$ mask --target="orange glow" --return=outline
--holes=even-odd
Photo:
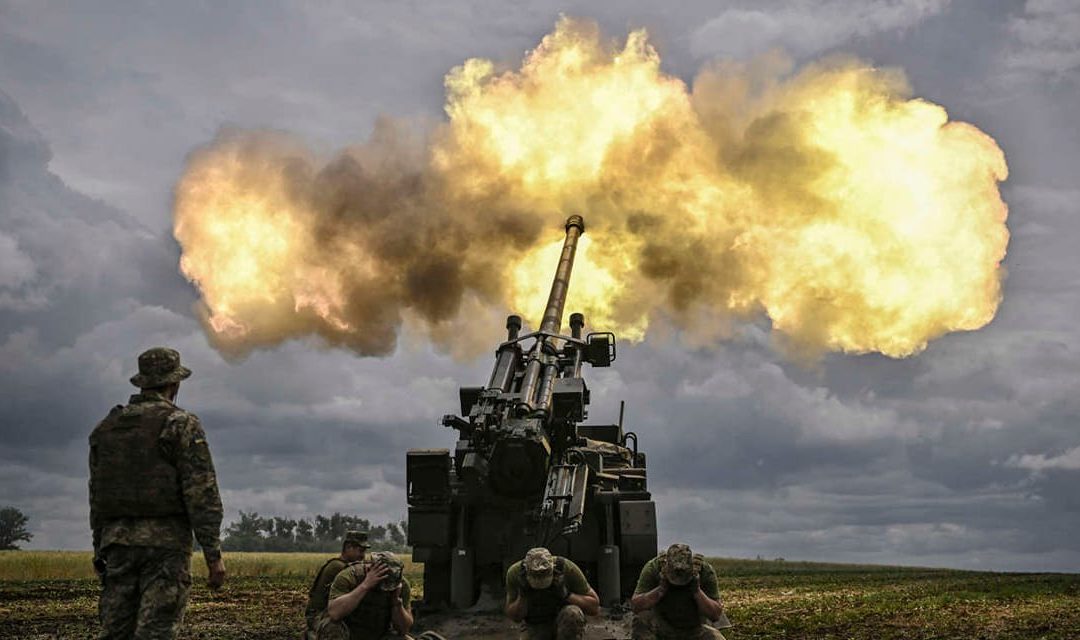
[[[243,150],[223,139],[193,157],[177,188],[176,235],[184,249],[181,268],[200,288],[209,329],[218,344],[243,350],[314,332],[366,353],[386,352],[358,338],[376,314],[391,341],[399,323],[419,309],[424,322],[434,328],[458,321],[462,295],[539,321],[561,244],[562,221],[571,213],[584,214],[587,230],[580,246],[566,311],[584,311],[590,325],[642,341],[659,315],[685,328],[766,314],[787,345],[809,354],[833,351],[909,356],[946,332],[979,329],[993,318],[1001,298],[1002,267],[1009,233],[997,184],[1008,176],[1004,156],[992,138],[967,123],[951,122],[943,107],[912,97],[902,74],[839,58],[791,72],[789,63],[774,57],[748,63],[715,63],[700,72],[692,87],[665,72],[644,31],[633,31],[622,44],[606,41],[593,23],[563,18],[516,69],[502,71],[493,61],[470,59],[447,74],[446,119],[413,156],[378,135],[357,154],[365,188],[349,190],[293,142],[258,143]],[[327,186],[355,195],[362,210],[369,192],[380,193],[378,216],[366,211],[353,225],[319,196]],[[426,305],[432,291],[451,297],[444,305]],[[458,289],[428,287],[441,276]],[[415,253],[383,252],[387,242]],[[333,250],[326,250],[326,229],[334,230]],[[433,268],[423,259],[448,255]],[[298,162],[303,172],[282,169]]]

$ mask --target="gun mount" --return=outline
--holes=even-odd
[[[581,216],[571,216],[566,223],[566,237],[541,323],[536,331],[521,336],[522,318],[513,314],[506,319],[507,339],[497,347],[494,367],[487,386],[460,388],[460,415],[444,415],[442,424],[459,432],[455,449],[410,450],[407,455],[408,541],[413,547],[413,560],[424,563],[424,603],[462,608],[473,606],[482,591],[501,598],[506,570],[532,546],[545,546],[581,565],[605,605],[616,604],[631,594],[641,567],[657,553],[655,506],[647,487],[646,457],[638,451],[637,434],[624,431],[621,405],[618,424],[584,425],[590,399],[581,366],[608,367],[616,358],[615,335],[609,331],[584,334],[585,316],[574,312],[569,319],[570,335],[561,334],[562,318],[579,237],[585,232]]]

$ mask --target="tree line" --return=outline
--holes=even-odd
[[[374,525],[367,519],[335,512],[331,516],[317,515],[310,519],[303,518],[297,519],[273,516],[264,517],[255,512],[245,512],[240,510],[239,519],[228,524],[223,531],[222,548],[227,551],[314,552],[340,552],[343,537],[348,530],[368,530],[371,549],[375,551],[407,552],[407,525],[405,521]]]
[[[409,551],[407,544],[407,523],[403,521],[374,525],[367,519],[335,512],[331,516],[317,515],[311,519],[300,518],[262,517],[256,512],[239,511],[239,519],[227,525],[223,532],[223,549],[230,551],[314,552],[339,552],[346,530],[367,530],[372,550],[405,553]],[[28,542],[34,537],[27,527],[29,519],[17,507],[0,507],[0,550],[19,550],[19,542]]]

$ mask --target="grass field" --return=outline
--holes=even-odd
[[[731,640],[764,638],[859,640],[916,639],[1080,639],[1080,574],[1001,574],[929,569],[714,559],[728,613],[736,628],[724,633]],[[201,581],[206,571],[197,555],[193,567],[197,582],[186,619],[184,638],[225,640],[298,637],[309,578],[325,557],[320,554],[233,554],[225,556],[230,576],[226,589],[212,594]],[[94,638],[98,586],[86,552],[0,552],[0,638]],[[486,616],[485,624],[458,625],[459,638],[512,637],[496,616]],[[615,613],[594,623],[590,638],[622,637],[627,617]],[[421,590],[420,567],[409,564],[407,573],[417,592]]]

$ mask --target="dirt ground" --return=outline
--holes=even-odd
[[[414,630],[414,636],[425,630],[434,630],[449,640],[504,640],[516,638],[520,627],[495,611],[489,612],[474,612],[466,616],[434,613],[424,615]],[[630,626],[631,616],[627,613],[605,611],[598,617],[589,619],[585,636],[586,640],[626,640],[630,638]]]
[[[500,606],[492,604],[486,596],[477,606],[466,612],[448,613],[417,610],[417,624],[413,631],[414,636],[424,631],[436,631],[448,640],[504,640],[516,638],[521,626],[508,620],[502,612]],[[628,640],[631,636],[631,614],[625,607],[603,608],[599,616],[588,618],[585,636],[585,640]]]

